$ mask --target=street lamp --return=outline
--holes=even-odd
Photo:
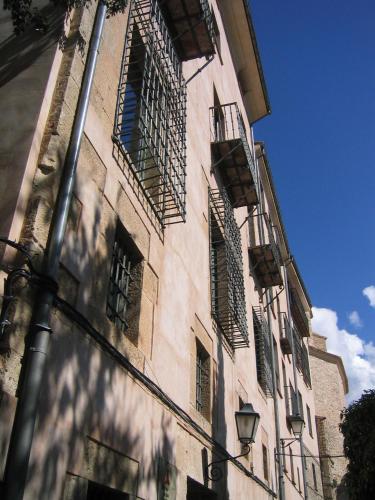
[[[240,455],[234,456],[229,456],[223,459],[212,462],[206,466],[206,476],[213,481],[217,481],[222,478],[223,473],[218,464],[228,461],[234,461],[239,458],[247,455],[250,451],[251,444],[254,443],[257,430],[260,418],[260,414],[256,412],[251,403],[246,403],[240,410],[235,412],[235,417],[238,439],[244,446],[244,450]]]
[[[298,414],[296,415],[290,415],[288,418],[289,423],[290,423],[293,433],[296,438],[300,438],[302,435],[302,433],[304,425],[304,421],[302,417]]]
[[[248,445],[254,442],[260,418],[259,413],[255,412],[251,403],[246,403],[239,411],[235,412],[235,417],[237,429],[238,437],[239,441],[244,444]]]

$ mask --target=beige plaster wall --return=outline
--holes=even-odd
[[[141,372],[154,382],[205,431],[233,455],[240,454],[234,418],[240,398],[252,403],[261,416],[261,424],[267,437],[269,461],[269,487],[277,491],[274,451],[276,445],[273,401],[265,396],[257,381],[251,306],[262,304],[249,272],[247,252],[249,239],[247,223],[241,227],[241,235],[250,348],[232,352],[211,318],[209,279],[208,187],[217,188],[217,181],[211,171],[209,108],[213,103],[214,84],[221,103],[237,102],[244,117],[245,111],[219,13],[213,1],[217,21],[222,34],[222,61],[217,57],[188,84],[187,123],[187,223],[168,227],[164,233],[158,227],[145,200],[140,196],[134,177],[127,166],[116,162],[111,136],[113,127],[127,13],[106,20],[78,167],[74,199],[62,255],[61,294],[123,355]],[[156,499],[157,477],[156,464],[160,456],[177,468],[177,499],[186,497],[186,475],[204,484],[202,450],[207,450],[209,460],[215,451],[207,440],[181,420],[59,312],[55,312],[53,323],[54,332],[32,454],[27,499],[61,499],[67,473],[87,478],[97,466],[107,470],[106,481],[128,492],[137,485],[138,498]],[[44,152],[35,175],[31,203],[33,208],[25,220],[25,237],[39,251],[45,246],[61,163],[67,144],[86,55],[75,47],[69,56],[69,72],[64,71],[62,55],[56,84],[64,83],[59,115],[55,116],[55,101],[44,121]],[[114,327],[105,313],[112,248],[117,216],[131,235],[144,259],[138,338],[132,341]],[[199,338],[211,356],[213,421],[198,414],[192,403],[195,369],[192,348],[195,337]],[[226,484],[216,485],[222,499],[270,498],[267,491],[233,465],[228,464]],[[250,459],[241,459],[242,464],[263,482],[262,433],[258,432]],[[271,327],[277,343],[281,377],[281,359],[285,363],[288,379],[293,380],[291,357],[281,354],[278,310],[275,305],[271,314]],[[88,43],[95,9],[92,5],[81,14],[79,35]],[[286,421],[284,394],[282,386],[278,398],[282,438],[292,437]],[[315,410],[312,392],[298,373],[298,387],[314,418]],[[111,473],[110,465],[116,455],[130,479],[127,483]],[[184,75],[188,79],[206,60],[197,60],[183,64]],[[287,500],[300,498],[300,494],[286,475]],[[313,454],[318,454],[315,432],[312,439],[306,435],[306,444]],[[247,215],[247,208],[235,209],[236,220],[240,226]],[[286,312],[286,298],[284,290],[279,296],[280,310]],[[25,330],[26,321],[17,323],[16,335],[22,336]],[[15,349],[6,364],[5,371],[11,367]],[[295,466],[302,467],[300,458],[295,457]],[[294,443],[292,450],[298,455],[298,446]],[[248,139],[251,144],[250,130],[247,124]]]

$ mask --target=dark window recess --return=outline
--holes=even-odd
[[[307,404],[306,407],[307,413],[307,417],[309,432],[310,436],[313,437],[312,423],[311,418],[311,413],[310,408]]]
[[[294,342],[295,352],[295,362],[298,369],[302,374],[304,381],[307,386],[311,387],[311,378],[309,366],[309,357],[307,348],[298,330],[295,326],[293,329]]]
[[[318,490],[317,480],[316,473],[315,465],[316,464],[312,463],[312,471],[314,487],[315,490]]]
[[[294,468],[293,457],[293,452],[291,448],[289,448],[290,466],[291,476],[291,480],[294,484],[295,482]]]
[[[180,60],[176,53],[158,4],[155,0],[134,0],[131,5],[121,72],[114,133],[114,140],[119,149],[118,160],[124,155],[161,225],[185,221],[186,137],[186,88],[182,74],[182,68]]]
[[[186,500],[217,500],[217,494],[208,488],[202,485],[189,477],[187,479],[187,491]]]
[[[243,271],[240,231],[235,220],[232,207],[225,191],[210,190],[209,196],[210,202],[210,246],[211,302],[212,314],[221,330],[233,348],[248,347],[248,336]]]
[[[216,49],[217,52],[221,62],[222,64],[221,51],[221,42],[220,31],[217,24],[216,18],[212,9],[211,7],[212,22],[214,38]]]
[[[304,417],[304,409],[302,396],[300,391],[298,391],[298,395],[299,409],[300,414],[303,419]]]
[[[127,331],[127,335],[133,340],[136,340],[138,329],[137,321],[139,317],[140,300],[143,271],[143,258],[128,233],[122,225],[118,223],[114,240],[109,286],[107,298],[107,317],[122,331]]]
[[[263,469],[264,479],[267,481],[269,481],[269,477],[268,458],[268,454],[267,447],[263,444],[262,443],[262,447],[263,465]]]
[[[130,500],[130,496],[127,494],[100,484],[90,481],[89,480],[88,485],[86,500]]]
[[[203,415],[209,420],[210,414],[210,359],[209,355],[198,340],[196,342],[196,409]]]
[[[262,388],[264,393],[269,397],[272,397],[273,393],[272,374],[272,364],[269,326],[260,307],[253,307],[253,323],[255,342],[256,363],[257,373],[257,379],[259,384]]]

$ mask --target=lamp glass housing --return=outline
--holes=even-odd
[[[239,441],[244,444],[249,444],[254,442],[260,418],[260,415],[253,408],[252,404],[246,403],[240,411],[235,412],[235,417],[237,429],[238,437]]]
[[[298,438],[302,435],[302,432],[305,424],[303,418],[299,415],[293,415],[289,417],[289,420],[294,436]]]

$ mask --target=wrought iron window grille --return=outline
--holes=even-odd
[[[182,72],[182,66],[165,23],[157,0],[132,0],[130,8],[124,52],[122,62],[113,139],[115,143],[125,157],[145,196],[162,226],[185,221],[186,190],[186,88]]]
[[[117,327],[121,331],[125,331],[129,329],[129,317],[131,313],[130,308],[134,306],[139,298],[142,278],[142,263],[143,259],[128,233],[119,223],[114,240],[108,292],[107,299],[107,316]]]
[[[241,243],[240,231],[234,217],[233,210],[225,190],[209,190],[210,217],[210,260],[211,282],[211,299],[212,315],[233,349],[249,346],[247,323]]]
[[[293,317],[294,322],[297,326],[299,331],[302,336],[310,336],[310,327],[308,318],[305,311],[298,293],[295,288],[291,288],[289,293],[290,299],[291,312]]]
[[[296,326],[294,326],[293,330],[295,354],[295,361],[297,368],[301,373],[303,377],[304,381],[307,386],[311,387],[311,377],[309,365],[309,357],[307,348]]]
[[[256,229],[253,233],[254,238],[250,241],[249,258],[250,270],[256,286],[258,290],[273,286],[283,286],[283,281],[281,269],[283,262],[277,241],[274,234],[274,228],[267,213],[263,212],[256,212],[249,215],[249,225]]]
[[[270,341],[270,331],[269,326],[261,308],[259,307],[253,307],[253,323],[255,343],[257,378],[259,384],[267,397],[273,397],[272,369],[272,357]]]
[[[280,339],[280,343],[283,354],[287,354],[288,355],[292,354],[292,344],[293,340],[292,335],[292,328],[288,316],[285,312],[279,312],[280,330],[281,334]]]
[[[210,416],[209,415],[209,408],[210,402],[209,398],[210,390],[210,379],[209,372],[210,374],[209,363],[209,356],[201,344],[197,340],[196,353],[196,410],[202,414],[206,417]]]
[[[210,108],[210,124],[211,146],[213,157],[213,161],[212,170],[218,169],[224,185],[227,189],[229,197],[234,208],[245,206],[249,206],[256,205],[259,200],[259,184],[257,166],[247,138],[246,131],[243,120],[236,102],[223,105],[219,104]]]

